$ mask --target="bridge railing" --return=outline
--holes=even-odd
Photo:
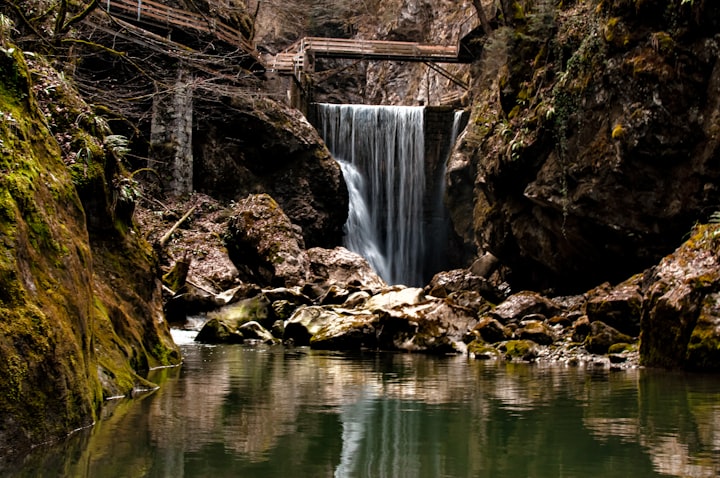
[[[215,19],[209,19],[199,14],[175,8],[150,0],[104,0],[105,8],[110,15],[117,14],[126,18],[139,22],[147,21],[165,26],[187,28],[206,33],[213,34],[221,40],[231,45],[238,46],[246,52],[254,55],[256,48],[244,38],[241,32]]]

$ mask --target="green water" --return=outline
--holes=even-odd
[[[643,370],[619,371],[474,361],[461,357],[431,357],[402,354],[342,354],[296,349],[219,346],[213,347],[185,344],[183,367],[156,371],[153,379],[162,383],[158,391],[139,400],[114,402],[108,409],[106,418],[89,431],[78,433],[60,445],[35,450],[17,471],[1,470],[2,476],[85,477],[468,477],[644,477],[659,476],[712,477],[720,475],[720,380],[716,377]]]

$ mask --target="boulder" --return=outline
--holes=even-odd
[[[521,328],[517,329],[515,332],[516,337],[522,340],[529,340],[541,345],[551,345],[555,340],[555,335],[550,327],[547,326],[544,322],[537,320],[531,320],[524,323]]]
[[[473,330],[473,334],[478,335],[484,342],[493,343],[506,341],[512,337],[512,331],[508,328],[504,326],[497,320],[486,316],[480,320]]]
[[[228,324],[217,318],[212,318],[205,323],[195,338],[195,342],[216,344],[223,343],[232,343],[239,344],[244,342],[244,337],[242,333],[237,330],[236,324]]]
[[[278,342],[278,340],[274,338],[272,333],[270,332],[256,321],[252,321],[241,324],[237,331],[243,336],[245,340],[253,340],[262,342],[268,344],[272,344]]]
[[[418,288],[408,288],[401,286],[394,286],[384,290],[373,296],[365,303],[364,308],[371,310],[380,310],[389,311],[396,308],[403,308],[428,302],[429,300],[422,289]]]
[[[499,346],[499,350],[503,352],[507,360],[518,359],[524,361],[532,361],[536,359],[538,355],[538,347],[535,342],[528,340],[511,340]]]
[[[575,321],[573,325],[572,340],[575,342],[581,343],[585,341],[591,330],[590,322],[588,317],[584,315],[579,318]]]
[[[353,349],[370,346],[374,346],[374,331],[370,324],[377,317],[367,312],[323,306],[302,306],[285,322],[283,340],[290,341],[296,345],[311,345],[316,348],[327,349]]]
[[[527,316],[533,314],[541,314],[547,317],[554,316],[560,312],[560,307],[551,300],[542,296],[537,293],[528,291],[524,291],[512,295],[487,314],[504,324],[512,322],[520,322]]]
[[[595,321],[590,324],[590,331],[584,343],[585,348],[590,352],[594,354],[606,354],[612,345],[623,343],[630,343],[634,340],[627,335],[622,333],[616,329],[600,321]]]
[[[263,285],[283,286],[288,287],[305,283],[309,275],[309,264],[300,228],[292,223],[273,198],[266,194],[259,194],[249,196],[237,203],[233,211],[233,215],[229,222],[225,242],[229,256],[236,266],[244,265],[251,270],[257,283]]]
[[[226,305],[214,311],[207,314],[209,319],[216,319],[227,325],[234,330],[238,328],[244,323],[252,321],[257,321],[269,325],[275,320],[270,302],[267,297],[261,294],[261,295],[246,299]]]
[[[194,153],[194,185],[197,190],[227,200],[234,200],[259,191],[267,192],[278,202],[292,222],[301,226],[304,242],[309,247],[332,247],[341,242],[348,211],[348,193],[339,165],[331,156],[318,133],[299,111],[272,99],[259,95],[236,94],[228,96],[227,101],[205,101],[197,97],[195,108],[200,111],[206,109],[204,119],[193,133]]]
[[[640,320],[643,300],[640,288],[642,275],[638,275],[607,291],[601,288],[589,293],[590,297],[586,304],[586,313],[590,322],[601,321],[625,334],[636,337],[640,334]]]
[[[332,286],[343,288],[351,287],[372,291],[376,291],[387,286],[384,282],[371,267],[365,258],[343,247],[337,247],[333,249],[313,248],[307,250],[310,266],[310,281],[320,285],[325,288]]]
[[[455,270],[438,272],[431,280],[429,284],[425,287],[425,292],[429,295],[436,297],[443,298],[448,297],[452,292],[469,291],[473,291],[478,293],[489,300],[497,302],[503,298],[502,293],[495,288],[488,280],[465,269],[457,269]]]

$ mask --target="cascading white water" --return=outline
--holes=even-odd
[[[333,155],[342,167],[350,196],[350,208],[345,237],[346,247],[364,256],[380,276],[390,284],[422,285],[423,261],[425,254],[425,243],[423,229],[423,201],[425,190],[423,107],[410,107],[320,104],[318,108],[318,129]]]

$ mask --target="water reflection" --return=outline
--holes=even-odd
[[[0,473],[7,476],[112,477],[212,477],[220,476],[371,477],[447,477],[672,476],[707,477],[720,475],[720,385],[716,377],[636,370],[620,372],[470,361],[463,357],[438,358],[403,354],[340,354],[278,348],[212,347],[185,344],[185,365],[155,372],[153,379],[163,384],[156,393],[134,401],[119,401],[106,409],[106,417],[94,429],[75,435],[60,445],[36,450],[18,470],[0,464]]]

